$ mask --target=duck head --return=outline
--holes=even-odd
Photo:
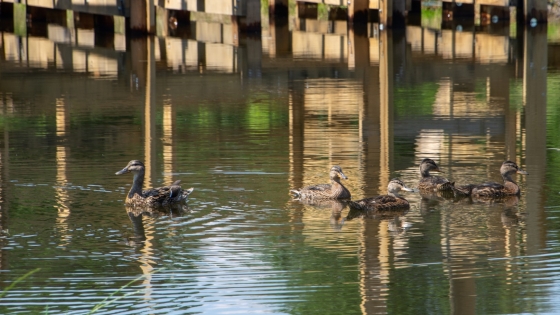
[[[114,174],[119,175],[120,175],[131,172],[135,174],[143,172],[145,170],[145,166],[144,165],[141,161],[137,160],[131,160],[127,165],[126,167],[119,171]]]
[[[528,175],[528,173],[519,167],[515,162],[511,161],[507,161],[503,162],[501,168],[500,167],[500,172],[502,176],[508,176],[516,173],[519,174]]]
[[[439,169],[438,165],[431,159],[426,158],[422,160],[420,166],[420,171],[423,177],[424,176],[429,176],[429,172],[432,171],[434,171],[444,173],[443,171]]]
[[[348,179],[346,175],[343,172],[340,166],[336,165],[334,166],[332,166],[330,170],[330,178],[334,180],[340,180],[340,178],[347,180]]]
[[[412,192],[415,190],[407,187],[404,182],[397,178],[393,178],[389,183],[387,188],[389,193],[393,194],[397,194],[402,190]]]

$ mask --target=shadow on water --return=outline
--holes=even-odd
[[[558,45],[548,41],[546,28],[513,28],[503,24],[476,26],[449,20],[435,28],[412,22],[402,30],[387,30],[372,22],[358,33],[337,17],[270,19],[260,38],[240,36],[230,24],[198,20],[171,30],[167,36],[129,38],[115,33],[108,37],[86,28],[34,24],[24,36],[2,19],[0,63],[0,179],[1,231],[10,231],[0,237],[0,282],[3,287],[41,265],[42,271],[17,284],[0,302],[0,313],[79,313],[88,310],[127,283],[144,275],[141,282],[119,293],[120,301],[107,307],[109,312],[223,313],[246,312],[337,314],[342,304],[346,314],[485,313],[542,313],[559,311],[558,271],[560,183],[554,174],[560,172],[560,122]],[[340,164],[349,179],[344,182],[355,200],[385,192],[389,179],[399,176],[410,188],[418,184],[420,160],[432,157],[449,178],[459,185],[501,180],[498,170],[503,161],[512,159],[531,174],[516,177],[523,195],[506,200],[457,199],[442,195],[406,194],[411,210],[393,213],[357,213],[338,201],[309,205],[289,200],[288,190],[324,181],[326,168]],[[195,187],[188,208],[159,213],[122,208],[130,181],[113,175],[127,160],[141,159],[147,167],[144,187],[157,187],[181,178],[186,187]]]

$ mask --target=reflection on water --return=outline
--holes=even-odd
[[[21,37],[7,31],[1,32],[0,119],[0,200],[1,204],[0,277],[3,288],[38,266],[41,270],[10,289],[0,303],[1,313],[86,313],[113,293],[119,298],[102,309],[109,312],[219,313],[338,314],[396,314],[553,313],[558,311],[558,234],[560,147],[557,45],[548,42],[545,28],[520,29],[513,35],[508,27],[432,29],[409,24],[404,31],[381,30],[375,23],[358,33],[340,21],[303,20],[270,22],[260,38],[237,38],[234,29],[206,22],[193,22],[189,30],[172,32],[175,36],[129,39],[116,34],[108,40],[84,30],[48,25],[46,35]],[[355,200],[384,193],[389,179],[398,176],[411,188],[419,183],[419,162],[428,156],[437,162],[446,177],[460,185],[500,180],[499,168],[504,160],[514,160],[531,175],[514,177],[522,189],[522,197],[493,200],[407,193],[411,210],[392,213],[354,213],[341,201],[313,205],[292,201],[288,190],[327,181],[330,165],[341,165],[349,179],[344,182]],[[131,182],[112,174],[130,159],[142,159],[147,167],[145,186],[161,186],[179,179],[194,190],[187,209],[141,213],[122,204]]]

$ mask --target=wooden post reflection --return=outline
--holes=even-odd
[[[379,49],[379,53],[372,53],[379,56],[379,67],[369,67],[364,76],[366,88],[364,106],[360,111],[360,136],[363,146],[365,158],[362,162],[368,178],[367,182],[371,183],[370,178],[379,178],[377,189],[369,191],[365,194],[370,195],[384,193],[389,180],[392,149],[392,133],[393,77],[393,39],[389,31],[384,31],[379,34],[379,46],[375,45],[373,49]],[[385,290],[390,277],[390,259],[393,255],[390,235],[387,222],[375,220],[367,220],[362,224],[360,254],[360,288],[362,299],[361,308],[363,314],[384,313],[387,307]],[[369,51],[367,55],[373,55]]]
[[[282,56],[289,55],[291,51],[291,42],[292,38],[290,35],[290,31],[288,25],[288,17],[274,16],[270,16],[269,27],[268,52],[270,58],[275,58],[278,56]]]
[[[146,168],[144,187],[153,187],[153,174],[156,163],[155,159],[156,155],[155,153],[156,125],[155,121],[156,117],[155,100],[155,90],[156,84],[155,71],[154,40],[150,37],[146,37],[146,58],[147,62],[145,66],[146,70],[145,110],[144,117],[144,142],[145,156],[144,161]]]
[[[0,178],[1,182],[0,189],[0,231],[8,230],[8,203],[5,197],[9,196],[6,183],[10,183],[9,168],[9,153],[10,149],[9,142],[9,132],[8,125],[4,124],[3,136],[4,146],[0,156]],[[2,107],[2,114],[6,117],[9,112],[13,110],[13,99],[11,98],[11,94],[6,94],[0,99]],[[0,269],[4,269],[7,264],[7,256],[5,255],[3,250],[0,250]]]
[[[360,307],[363,314],[384,314],[387,307],[385,291],[389,276],[389,247],[390,245],[387,225],[377,220],[364,220],[362,226],[362,233],[360,233],[360,251],[359,255],[360,273],[360,293],[362,300]]]
[[[57,202],[55,206],[58,210],[57,227],[62,236],[61,242],[58,246],[67,246],[69,239],[67,232],[68,230],[67,219],[70,214],[70,209],[68,205],[69,198],[67,188],[67,184],[68,184],[66,172],[67,154],[66,140],[68,121],[66,103],[64,98],[60,98],[56,100],[56,134],[57,138],[56,155],[56,184],[55,189]]]
[[[546,232],[544,206],[546,199],[543,190],[543,184],[546,180],[546,110],[547,64],[548,60],[547,51],[547,40],[546,25],[525,29],[524,38],[523,98],[525,109],[526,138],[525,143],[526,163],[525,168],[529,174],[523,177],[527,184],[525,200],[531,213],[527,218],[527,254],[538,254],[541,248],[545,248]]]
[[[173,181],[173,174],[172,176],[173,168],[173,157],[174,159],[173,150],[173,136],[174,122],[173,107],[170,99],[165,99],[163,106],[163,165],[164,179],[163,181],[165,185],[171,184]]]
[[[386,186],[389,181],[390,171],[390,156],[393,150],[392,120],[393,86],[394,77],[393,70],[394,55],[393,44],[393,39],[390,29],[380,33],[379,73],[380,79],[380,108],[379,112],[380,120],[380,159],[379,163],[380,175],[379,190],[384,191]]]
[[[304,173],[303,160],[304,126],[304,105],[302,88],[300,84],[295,84],[290,88],[289,95],[289,146],[290,150],[289,163],[290,167],[289,171],[290,177],[289,182],[291,188],[298,188],[303,186],[303,177]],[[301,222],[303,214],[299,211],[295,211],[291,215],[290,222]],[[303,229],[303,225],[297,224],[295,225],[291,225],[301,230]]]
[[[142,39],[143,45],[140,44],[138,48],[144,47],[144,51],[146,63],[139,69],[140,73],[145,73],[145,97],[144,120],[144,162],[146,167],[144,187],[153,187],[154,177],[154,171],[156,163],[156,140],[156,125],[155,121],[156,117],[155,91],[156,85],[155,60],[155,47],[153,37],[146,37]],[[146,238],[144,245],[141,251],[141,255],[138,259],[142,271],[145,277],[143,283],[145,290],[146,299],[150,299],[151,291],[151,274],[153,270],[151,257],[153,256],[153,246],[152,241],[154,237],[153,220],[147,216],[143,216]]]

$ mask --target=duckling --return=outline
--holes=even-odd
[[[420,168],[420,172],[422,177],[419,182],[418,187],[421,190],[444,191],[449,191],[453,190],[454,182],[451,182],[443,177],[430,175],[430,171],[442,172],[437,165],[432,159],[425,158],[421,161]]]
[[[508,160],[503,162],[501,167],[500,172],[504,181],[504,185],[494,182],[489,182],[477,185],[473,184],[466,185],[454,188],[460,193],[466,195],[471,195],[475,197],[498,198],[509,196],[520,196],[520,187],[512,180],[511,176],[516,173],[525,175],[529,174],[520,168],[516,163]]]
[[[193,187],[183,191],[180,185],[180,180],[176,181],[169,186],[167,186],[142,190],[145,172],[145,166],[140,160],[133,160],[128,163],[126,167],[114,174],[121,175],[130,172],[134,174],[133,183],[131,188],[125,200],[125,204],[130,206],[153,207],[164,207],[180,203],[185,202],[194,189]]]
[[[387,188],[388,190],[388,194],[375,197],[366,198],[356,201],[349,201],[348,204],[350,208],[362,210],[367,211],[387,211],[401,209],[409,209],[409,202],[405,199],[399,196],[398,192],[402,190],[407,191],[414,191],[413,189],[409,188],[398,178],[393,178],[389,183]]]
[[[336,165],[331,167],[330,174],[331,184],[321,184],[308,186],[295,190],[290,190],[291,194],[293,192],[295,199],[306,200],[337,199],[351,199],[351,193],[340,182],[340,178],[347,180],[348,178],[343,172],[340,166]]]

